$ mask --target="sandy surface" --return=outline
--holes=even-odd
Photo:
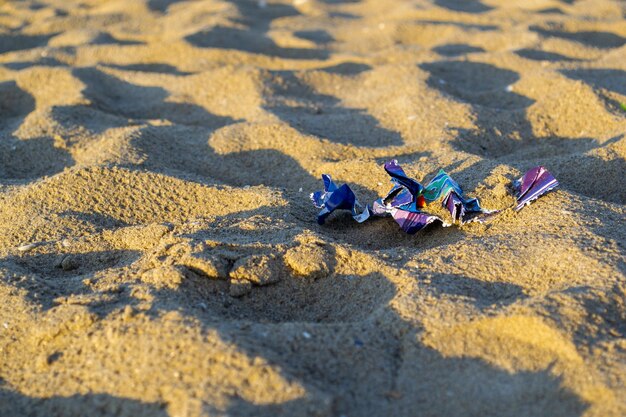
[[[262,8],[254,0],[188,1],[154,0],[81,1],[0,1],[0,416],[60,416],[603,416],[626,416],[626,191],[626,68],[626,6],[619,1],[481,0],[464,1],[318,0],[272,1]],[[318,227],[308,193],[320,188],[322,172],[353,186],[362,201],[370,201],[390,189],[381,163],[396,157],[413,177],[424,181],[443,167],[488,209],[510,207],[510,182],[532,166],[543,164],[559,179],[561,187],[517,214],[508,210],[488,224],[435,228],[407,237],[390,218],[358,225],[344,212]]]

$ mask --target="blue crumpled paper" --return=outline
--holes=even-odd
[[[326,218],[335,210],[339,209],[350,210],[354,219],[360,223],[370,217],[370,209],[367,205],[363,208],[356,198],[355,194],[346,183],[339,187],[332,181],[331,175],[323,174],[322,177],[324,184],[324,190],[312,193],[310,197],[316,207],[322,209],[319,213],[317,218],[319,225],[324,224]]]

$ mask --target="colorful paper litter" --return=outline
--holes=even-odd
[[[516,191],[517,205],[514,210],[518,211],[547,192],[559,185],[558,181],[542,166],[538,166],[528,171],[518,180],[514,182],[514,188]]]
[[[423,212],[415,212],[407,210],[398,209],[394,209],[391,213],[394,219],[407,234],[414,234],[428,225],[436,221],[442,222],[443,226],[449,226],[449,224],[445,223],[439,216],[433,215]]]
[[[334,210],[341,209],[350,210],[354,219],[360,223],[366,220],[370,215],[369,207],[367,205],[360,213],[359,210],[362,207],[356,198],[354,193],[346,183],[339,188],[332,180],[330,175],[323,174],[322,177],[324,184],[324,190],[315,192],[309,195],[315,206],[322,209],[319,213],[317,220],[320,225],[324,224],[325,220]]]
[[[413,234],[434,222],[440,222],[444,227],[456,223],[463,224],[475,221],[482,222],[499,212],[483,209],[477,198],[467,198],[460,187],[443,169],[424,187],[417,181],[408,177],[396,160],[391,160],[384,165],[385,171],[390,175],[393,186],[387,195],[374,201],[371,206],[361,206],[349,186],[345,184],[338,188],[329,175],[323,174],[324,190],[312,193],[311,198],[315,206],[322,209],[318,215],[318,223],[322,225],[333,210],[343,209],[350,210],[354,219],[361,224],[372,215],[379,216],[391,215],[404,231]],[[557,186],[559,182],[541,165],[528,171],[518,180],[514,182],[513,187],[516,193],[517,205],[513,208],[517,211]],[[450,223],[439,216],[422,210],[428,204],[438,200],[449,211],[451,218]]]

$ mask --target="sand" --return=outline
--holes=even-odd
[[[626,415],[626,109],[626,7],[620,1],[492,0],[268,0],[138,1],[0,1],[0,416],[621,416]],[[414,236],[405,235],[389,217],[357,225],[347,213],[334,214],[320,227],[307,194],[320,188],[322,172],[351,185],[364,203],[387,193],[390,185],[381,164],[396,157],[410,175],[425,182],[442,167],[487,208],[506,210],[491,222],[446,228],[434,226]],[[559,188],[518,213],[512,212],[510,182],[535,165],[544,165],[561,181]]]

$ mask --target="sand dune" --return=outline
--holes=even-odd
[[[626,10],[620,1],[372,0],[109,0],[0,2],[0,416],[64,416],[552,416],[621,416],[626,414],[626,227]],[[427,181],[442,167],[487,208],[507,210],[490,222],[449,228],[433,227],[410,237],[389,218],[358,225],[343,212],[319,226],[307,194],[320,188],[322,172],[351,185],[362,201],[371,201],[390,189],[382,163],[396,157],[412,177]],[[544,165],[558,178],[561,188],[515,214],[509,183],[534,165]]]

